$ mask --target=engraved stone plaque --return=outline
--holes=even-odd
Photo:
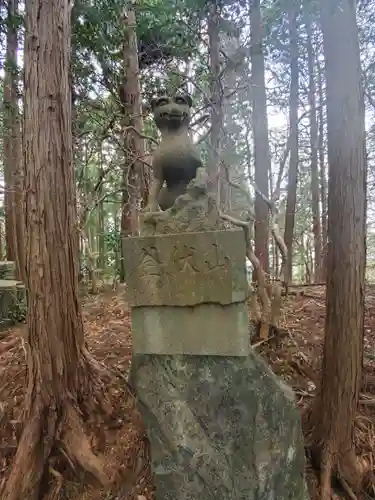
[[[123,239],[124,256],[129,299],[132,306],[192,306],[200,304],[217,304],[226,305],[246,301],[248,287],[245,268],[245,242],[243,230],[233,230],[211,231],[195,233],[183,233],[127,238]]]

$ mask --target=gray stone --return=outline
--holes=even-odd
[[[247,358],[233,358],[194,356],[168,356],[134,355],[130,379],[137,395],[139,407],[144,419],[150,440],[152,464],[157,500],[308,500],[304,474],[304,446],[299,417],[292,391],[280,382],[260,357],[251,352]]]
[[[168,306],[150,307],[136,307],[132,309],[133,352],[137,354],[166,354],[170,355],[181,354],[231,356],[247,356],[249,352],[250,337],[247,305],[246,302],[223,306],[216,304],[203,304],[192,307],[172,307]]]
[[[123,242],[125,267],[127,275],[126,279],[129,292],[129,300],[133,306],[190,306],[205,303],[217,303],[223,305],[246,301],[248,294],[248,285],[246,276],[245,257],[245,242],[242,230],[229,230],[194,233],[181,233],[143,237],[125,238]]]
[[[14,280],[16,271],[16,266],[14,261],[0,261],[0,280]]]
[[[151,236],[153,251],[141,260],[139,243],[124,243],[128,271],[134,275],[128,279],[129,293],[138,305],[132,309],[133,353],[130,382],[136,391],[139,408],[144,418],[151,447],[151,455],[157,500],[308,500],[304,474],[304,446],[299,415],[291,389],[286,387],[248,346],[249,338],[245,308],[247,292],[246,284],[244,240],[237,231],[219,231],[225,228],[213,199],[207,192],[207,173],[199,168],[196,178],[188,185],[186,194],[180,196],[168,211],[143,214],[142,236]],[[173,245],[177,242],[178,251],[192,246],[195,251],[182,254],[182,260],[171,258]],[[208,262],[218,264],[209,283],[204,266]],[[184,264],[179,270],[165,273],[170,261]],[[219,257],[214,261],[211,245],[217,243]],[[148,278],[142,282],[146,260]],[[141,261],[142,273],[133,270]],[[141,354],[151,350],[157,354]],[[235,355],[230,357],[230,348]]]
[[[24,314],[26,306],[26,293],[24,285],[20,282],[15,280],[8,280],[0,279],[0,329],[5,328],[13,324],[19,320],[21,315]]]
[[[208,193],[208,178],[206,170],[202,167],[197,170],[196,178],[189,183],[185,194],[178,197],[173,206],[169,209],[161,212],[147,213],[143,214],[140,218],[141,232],[142,236],[158,234],[167,234],[181,232],[194,232],[218,230],[227,228],[227,226],[220,217],[214,198]]]

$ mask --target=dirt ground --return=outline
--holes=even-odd
[[[121,289],[116,292],[106,291],[97,296],[84,298],[84,319],[87,342],[91,351],[100,362],[112,371],[113,381],[108,390],[115,410],[110,422],[106,422],[102,431],[102,439],[93,440],[94,449],[105,454],[107,467],[113,471],[119,471],[111,493],[94,486],[88,486],[85,478],[77,477],[68,468],[64,473],[64,480],[57,472],[51,475],[57,486],[59,500],[154,500],[154,495],[148,457],[148,448],[141,420],[134,406],[134,401],[129,393],[126,382],[131,356],[131,335],[129,311]],[[267,359],[274,371],[294,388],[301,411],[312,402],[318,380],[324,330],[325,302],[324,287],[291,288],[293,295],[289,296],[284,306],[282,326],[287,334],[280,339],[271,339],[264,343],[255,342],[254,349]],[[26,376],[24,333],[25,326],[14,328],[0,340],[0,486],[5,481],[16,447],[17,438],[21,429],[22,409]],[[365,367],[358,423],[358,447],[361,453],[372,457],[375,443],[375,288],[368,286],[366,294]],[[311,467],[307,463],[307,475],[311,498],[315,498],[317,481]],[[338,493],[337,498],[346,498]],[[51,463],[51,471],[55,470]]]

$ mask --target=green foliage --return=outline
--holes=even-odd
[[[24,292],[24,290],[16,292],[13,303],[8,312],[8,319],[14,324],[19,323],[23,323],[26,321],[27,309],[27,304]]]
[[[106,232],[104,235],[104,239],[106,247],[108,252],[114,254],[118,250],[120,243],[120,235],[119,231],[114,231],[114,230],[110,232]]]
[[[74,62],[76,78],[82,77],[87,80],[92,75],[98,76],[98,68],[101,73],[101,82],[110,92],[123,80],[123,48],[126,26],[124,20],[125,9],[124,3],[117,0],[102,0],[92,3],[88,0],[80,0],[73,5],[73,32]],[[136,4],[137,31],[139,59],[140,68],[144,69],[152,65],[164,63],[173,58],[184,60],[191,56],[197,45],[200,14],[195,10],[191,10],[188,2],[182,2],[155,0],[147,0]]]
[[[9,320],[11,320],[13,324],[22,323],[26,322],[27,308],[26,303],[23,301],[19,302],[17,302],[10,308],[9,313]]]
[[[126,71],[124,67],[124,44],[127,29],[124,18],[126,3],[119,0],[78,0],[73,3],[72,16],[72,62],[74,147],[80,222],[84,222],[81,229],[90,229],[91,241],[95,251],[102,247],[103,238],[106,251],[105,266],[110,265],[118,255],[120,240],[121,187],[126,160],[121,102],[121,88],[126,80]],[[193,95],[195,113],[192,122],[210,114],[211,76],[209,67],[207,27],[210,3],[204,0],[139,0],[134,3],[142,100],[144,104],[158,92],[186,87]],[[290,64],[288,10],[293,6],[298,8],[300,91],[300,114],[305,112],[306,118],[299,123],[300,155],[295,234],[298,243],[305,237],[311,237],[310,152],[307,92],[306,35],[305,25],[307,16],[313,20],[314,48],[317,58],[322,61],[323,46],[319,25],[319,0],[262,0],[261,5],[265,35],[264,44],[268,104],[273,187],[278,173],[279,163],[284,151],[288,132],[287,122],[280,125],[271,116],[271,111],[288,115],[290,82]],[[246,177],[253,174],[254,167],[251,113],[251,84],[249,16],[250,0],[224,0],[219,2],[220,62],[224,123],[222,134],[223,161],[230,167],[231,178],[249,189]],[[375,11],[371,2],[359,4],[359,24],[368,110],[375,112],[375,53],[374,49],[375,29]],[[210,122],[209,118],[193,128],[195,137],[199,142],[204,161],[208,161],[210,150],[209,142]],[[369,175],[374,185],[375,128],[371,127],[368,135],[369,153]],[[233,211],[240,213],[247,202],[241,192],[236,192],[231,198]],[[144,106],[144,134],[157,139],[157,132]],[[6,10],[3,5],[0,9],[0,46],[5,48]],[[0,79],[0,166],[2,161],[2,129],[3,83]],[[303,257],[297,244],[296,249],[296,264],[302,269]],[[225,43],[238,41],[239,49],[231,53]],[[282,196],[286,193],[286,175],[282,184]],[[22,23],[22,18],[18,17],[8,22]],[[152,141],[147,141],[147,150],[152,151]],[[0,55],[1,63],[4,59],[4,50]],[[98,221],[101,213],[105,223]],[[288,161],[284,170],[287,175]]]

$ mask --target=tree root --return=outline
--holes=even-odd
[[[84,431],[81,419],[77,410],[72,407],[74,406],[69,406],[66,412],[64,421],[62,426],[63,432],[61,438],[61,442],[65,452],[72,464],[77,464],[81,469],[91,474],[94,478],[98,480],[102,486],[107,486],[112,481],[105,471],[104,462],[97,456],[93,452],[89,440]]]
[[[59,494],[64,483],[64,479],[62,474],[61,474],[52,467],[50,465],[49,469],[49,473],[54,477],[56,481],[48,495],[49,500],[58,500]]]
[[[332,480],[334,479],[338,482],[349,499],[353,500],[357,500],[362,491],[367,490],[365,486],[365,481],[371,468],[371,464],[361,460],[355,453],[354,448],[344,455],[336,453],[334,456],[328,448],[321,445],[310,446],[314,465],[317,469],[320,463],[320,496],[321,500],[331,500],[332,496]]]
[[[332,461],[332,457],[327,449],[322,452],[321,467],[320,479],[321,495],[321,500],[331,500],[331,481],[333,464]]]
[[[85,433],[82,418],[79,411],[71,402],[67,402],[62,409],[52,402],[48,405],[44,402],[39,394],[37,394],[31,408],[20,439],[10,474],[0,496],[2,500],[40,500],[48,492],[45,490],[47,481],[43,481],[43,476],[49,472],[49,463],[53,450],[59,450],[73,468],[78,467],[97,480],[103,486],[107,486],[112,480],[106,472],[103,460],[94,454],[88,437]],[[57,495],[54,490],[52,497]]]
[[[40,487],[46,463],[47,462],[53,446],[53,436],[55,435],[57,427],[57,414],[52,407],[46,408],[42,401],[41,397],[37,396],[36,400],[34,401],[20,439],[10,474],[1,493],[1,500],[19,500],[23,499],[34,500],[38,500],[41,495]]]
[[[348,497],[352,500],[358,500],[357,496],[355,495],[353,491],[344,479],[339,477],[339,481]]]
[[[1,343],[0,346],[0,355],[3,354],[10,349],[19,343],[20,339],[17,337],[5,343]]]

